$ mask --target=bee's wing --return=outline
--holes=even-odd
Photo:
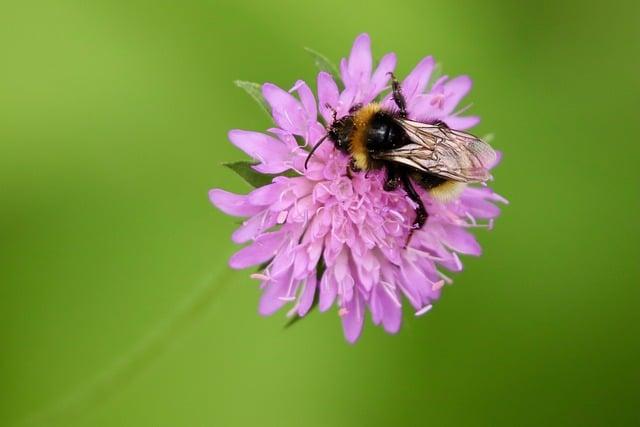
[[[418,170],[461,182],[480,182],[488,180],[491,176],[489,170],[496,160],[496,153],[488,144],[473,135],[441,126],[406,120],[399,119],[398,122],[406,132],[411,142],[403,146],[380,153],[376,153],[375,158],[404,164]]]

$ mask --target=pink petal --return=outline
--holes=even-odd
[[[345,86],[345,87],[349,87],[353,84],[349,75],[348,68],[348,63],[347,59],[343,58],[342,58],[339,65],[340,71],[340,76]]]
[[[273,182],[273,183],[257,188],[248,194],[248,199],[252,204],[262,206],[269,206],[274,204],[279,198],[283,191],[286,186],[279,182]]]
[[[349,110],[353,105],[357,103],[359,98],[361,95],[361,88],[357,85],[353,85],[355,86],[347,87],[340,95],[339,100],[336,109],[338,114],[337,115],[338,118],[342,117],[347,114]]]
[[[273,258],[277,250],[282,244],[286,237],[286,234],[282,229],[278,231],[264,234],[258,237],[253,243],[248,246],[243,248],[237,252],[230,258],[229,263],[230,267],[237,269],[241,269],[261,264]]]
[[[412,262],[406,259],[405,259],[400,269],[400,275],[402,280],[398,281],[397,283],[401,288],[409,301],[414,307],[418,308],[422,306],[421,295],[419,288],[422,284],[428,282],[423,272]]]
[[[320,291],[319,310],[323,312],[329,309],[332,305],[334,301],[337,294],[337,284],[332,273],[331,274],[327,271],[325,271],[321,279],[320,284]]]
[[[294,253],[293,257],[295,258],[294,265],[294,276],[302,278],[307,275],[310,270],[309,268],[309,257],[308,253],[306,249],[303,245],[300,245],[294,249]]]
[[[444,83],[444,87],[445,99],[443,108],[444,114],[451,114],[456,108],[461,99],[465,97],[470,90],[472,85],[472,81],[470,77],[466,76],[459,76]]]
[[[500,212],[500,208],[487,199],[485,191],[489,189],[468,187],[464,190],[459,199],[463,209],[467,211],[475,218],[494,218],[498,216]]]
[[[293,271],[295,260],[293,252],[290,247],[281,247],[277,252],[276,256],[267,268],[271,276],[272,277],[278,279],[282,277],[290,275]],[[290,243],[296,240],[289,235],[289,243]]]
[[[383,309],[383,314],[382,321],[384,329],[389,333],[394,334],[399,331],[402,321],[402,310],[400,305],[383,290],[380,290],[380,298]]]
[[[272,227],[276,224],[277,214],[267,210],[246,220],[232,235],[232,240],[236,243],[240,244],[256,238],[260,234]]]
[[[258,312],[262,315],[271,315],[289,301],[286,299],[287,293],[291,288],[293,294],[294,289],[291,286],[293,278],[289,275],[273,281],[267,282],[260,299]]]
[[[298,144],[294,136],[289,132],[284,130],[277,127],[274,127],[267,129],[268,132],[277,136],[279,140],[283,145],[287,147],[290,152],[298,148]]]
[[[416,95],[413,99],[411,108],[409,111],[412,119],[423,122],[430,122],[434,120],[439,120],[445,118],[446,115],[440,107],[437,97],[442,96],[437,94],[424,94],[420,95]],[[444,102],[444,98],[442,98],[442,102]]]
[[[374,288],[370,294],[370,298],[368,302],[370,314],[371,312],[372,321],[375,325],[379,325],[382,321],[384,313],[384,309],[382,303],[380,299],[379,292]]]
[[[309,244],[306,249],[307,249],[309,261],[308,267],[311,272],[311,270],[315,271],[321,255],[322,253],[322,239],[313,239]]]
[[[365,250],[363,255],[359,257],[357,262],[355,262],[357,275],[352,273],[352,276],[357,277],[359,284],[365,291],[369,292],[375,283],[379,282],[380,274],[380,267],[378,261],[371,251]]]
[[[402,92],[406,99],[410,107],[414,97],[422,93],[425,89],[435,65],[434,59],[430,56],[429,56],[422,59],[403,81],[402,84]]]
[[[429,93],[444,93],[444,84],[449,78],[449,76],[445,75],[443,75],[438,78],[432,85]]]
[[[464,201],[466,211],[477,219],[488,219],[497,217],[501,212],[500,208],[488,201],[482,200],[476,200],[472,201]]]
[[[488,167],[491,169],[492,169],[499,165],[502,160],[503,155],[502,151],[498,150],[494,150],[496,154],[496,158],[494,162]]]
[[[318,112],[315,98],[311,90],[307,84],[303,80],[298,80],[294,87],[298,94],[305,110],[307,120],[316,120]]]
[[[348,273],[345,277],[338,281],[338,289],[342,299],[345,300],[351,300],[355,291],[355,281],[352,275]]]
[[[279,127],[294,134],[301,135],[305,134],[307,127],[307,121],[303,107],[299,101],[288,92],[270,83],[265,83],[262,88],[262,92],[264,97],[271,107],[274,120]]]
[[[438,254],[443,260],[438,261],[439,265],[448,270],[454,272],[458,272],[463,270],[463,265],[459,257],[455,251],[451,252],[446,251],[446,254]]]
[[[471,255],[481,255],[481,248],[473,235],[461,227],[452,225],[443,225],[444,234],[442,237],[442,242],[450,248],[458,252]]]
[[[357,37],[353,45],[349,58],[347,67],[348,79],[343,78],[346,83],[349,79],[350,83],[361,84],[367,82],[371,75],[372,63],[372,59],[369,34],[363,33]]]
[[[333,266],[333,270],[335,277],[338,282],[342,281],[349,273],[348,261],[349,261],[348,253],[347,249],[343,247],[343,249],[337,257]]]
[[[365,309],[364,302],[359,293],[356,293],[351,301],[347,302],[344,307],[347,311],[341,316],[344,335],[348,342],[353,343],[358,339],[361,333],[364,321],[365,313]]]
[[[261,164],[253,168],[262,173],[269,173],[274,174],[283,172],[290,169],[291,153],[290,149],[281,141],[265,134],[257,132],[238,130],[233,130],[229,132],[229,138],[231,142]]]
[[[210,201],[220,210],[229,215],[242,217],[246,217],[254,215],[265,209],[263,207],[255,205],[249,201],[249,195],[239,195],[220,189],[213,189],[209,191]]]
[[[480,118],[477,116],[463,116],[465,117],[457,116],[449,116],[443,120],[450,128],[458,130],[466,130],[471,128],[475,126],[480,122]]]
[[[369,96],[361,101],[364,103],[369,103],[385,88],[390,78],[389,73],[395,69],[396,63],[396,55],[393,53],[389,53],[382,58],[378,66],[371,79],[371,84]]]
[[[336,108],[337,102],[338,104],[339,92],[338,87],[330,74],[325,72],[319,72],[317,80],[317,86],[320,111],[326,123],[331,123],[332,119],[332,112],[326,106],[327,104]]]
[[[305,316],[311,307],[315,296],[317,279],[316,278],[316,273],[314,270],[307,278],[304,286],[304,290],[300,298],[298,309],[298,316]]]

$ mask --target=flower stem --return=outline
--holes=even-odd
[[[22,426],[38,426],[55,424],[63,421],[66,426],[71,419],[84,413],[93,406],[104,402],[125,388],[131,381],[142,373],[153,362],[166,352],[176,337],[186,328],[195,322],[216,299],[229,283],[232,270],[226,268],[221,272],[217,274],[210,274],[181,302],[173,313],[162,321],[126,353],[117,359],[106,369],[100,373],[91,381],[73,391],[67,395],[22,419],[17,425]]]

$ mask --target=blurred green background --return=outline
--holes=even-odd
[[[3,2],[0,11],[0,333],[0,425],[14,425],[87,384],[169,317],[207,274],[222,275],[222,286],[202,314],[172,337],[171,346],[122,381],[113,394],[79,406],[73,415],[31,424],[74,426],[294,426],[640,425],[640,326],[639,189],[640,11],[639,2],[401,1],[342,2],[252,1],[55,1]],[[284,331],[284,312],[266,319],[257,315],[258,288],[245,272],[225,272],[235,220],[216,211],[208,202],[206,190],[218,186],[244,192],[246,185],[218,164],[243,156],[225,138],[230,128],[265,129],[270,122],[251,99],[233,85],[232,80],[270,81],[289,88],[298,77],[313,82],[316,71],[303,46],[309,46],[336,60],[347,54],[356,34],[370,32],[375,57],[396,50],[401,77],[425,54],[433,54],[449,75],[468,74],[474,77],[473,112],[483,117],[478,134],[495,133],[494,145],[505,153],[493,187],[510,200],[493,232],[477,231],[485,253],[480,259],[465,258],[466,268],[429,315],[416,320],[408,313],[400,335],[390,336],[368,323],[357,346],[345,343],[336,313],[316,314]]]

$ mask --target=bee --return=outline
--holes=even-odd
[[[424,122],[409,120],[406,108],[406,102],[399,83],[393,74],[389,72],[392,83],[392,98],[398,110],[384,109],[380,104],[354,105],[346,116],[338,119],[336,111],[328,106],[333,112],[333,118],[324,137],[314,145],[307,158],[305,166],[317,148],[327,139],[333,142],[335,148],[351,157],[349,169],[357,171],[387,170],[383,187],[384,191],[393,191],[402,186],[410,199],[414,202],[416,215],[410,233],[423,227],[429,217],[423,202],[413,183],[425,189],[434,199],[445,202],[455,199],[461,192],[467,183],[484,182],[491,178],[489,170],[496,160],[496,153],[486,142],[471,134],[450,128],[442,121]]]

